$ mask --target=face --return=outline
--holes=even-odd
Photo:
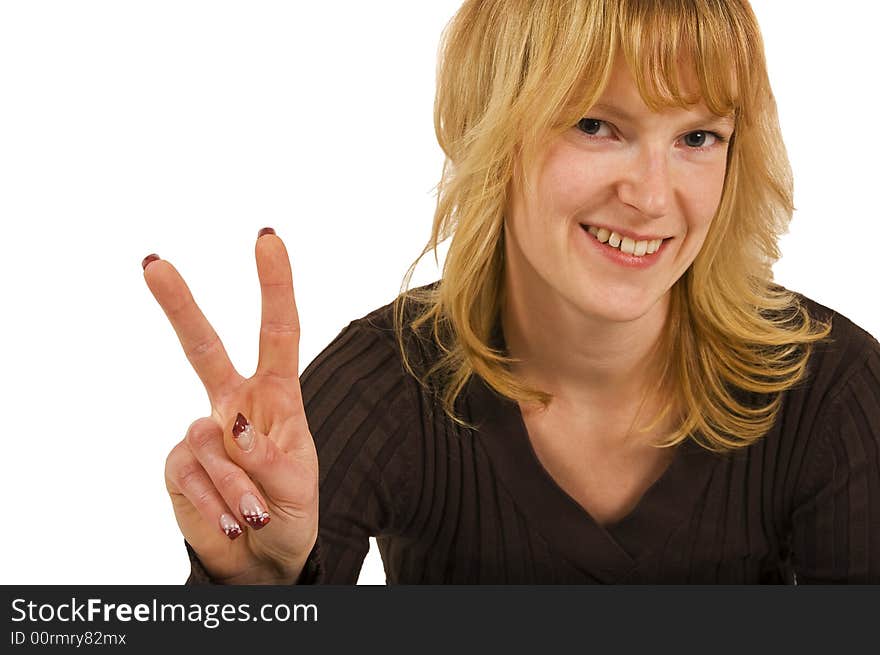
[[[733,121],[715,118],[702,102],[686,110],[677,108],[654,113],[643,102],[624,62],[617,60],[607,90],[584,118],[548,146],[531,177],[532,187],[524,190],[516,180],[512,182],[505,227],[508,284],[514,294],[520,289],[544,302],[561,302],[581,315],[613,321],[632,321],[644,315],[665,295],[696,258],[720,201],[725,175],[728,141],[733,132]],[[637,237],[664,238],[659,250],[650,254],[657,241],[648,244],[643,256]],[[628,256],[612,246],[619,239]]]

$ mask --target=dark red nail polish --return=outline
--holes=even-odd
[[[255,443],[256,435],[253,428],[242,414],[238,413],[235,423],[232,429],[233,436],[236,443],[243,451],[248,452],[252,450]]]
[[[258,231],[258,238],[264,235],[269,234],[275,234],[275,230],[273,228],[269,227],[265,227]]]
[[[230,515],[226,513],[223,513],[220,518],[221,527],[226,535],[230,540],[234,540],[242,534],[243,530],[235,519]]]
[[[264,513],[260,515],[245,515],[245,519],[250,526],[255,530],[259,530],[270,522],[270,517],[268,513]]]
[[[248,427],[249,423],[245,417],[239,412],[237,415],[235,422],[232,428],[232,432],[233,436],[237,439]]]
[[[240,511],[247,524],[256,530],[260,529],[270,522],[270,515],[253,493],[247,492],[242,497],[240,503]]]
[[[161,259],[159,255],[153,253],[148,255],[143,259],[142,264],[142,268],[145,270],[149,263]]]

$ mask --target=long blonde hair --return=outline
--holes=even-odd
[[[504,210],[517,156],[528,171],[545,144],[578,122],[604,92],[617,51],[622,52],[645,103],[654,111],[667,107],[686,107],[699,99],[683,96],[676,77],[680,61],[693,63],[702,99],[714,114],[735,116],[735,132],[729,143],[724,191],[700,253],[670,291],[669,315],[659,344],[665,357],[658,387],[667,401],[647,430],[674,411],[678,428],[659,446],[674,446],[691,436],[710,451],[723,452],[750,445],[770,430],[782,402],[779,393],[796,385],[804,376],[813,342],[828,337],[832,325],[815,321],[794,294],[773,283],[772,264],[779,259],[778,238],[787,231],[793,211],[793,181],[768,78],[761,35],[754,13],[746,0],[467,0],[444,29],[440,51],[434,114],[436,137],[445,155],[431,237],[406,274],[394,307],[394,327],[406,369],[439,396],[445,412],[457,423],[472,428],[455,411],[456,399],[474,373],[500,394],[514,401],[550,403],[552,395],[524,384],[508,368],[515,360],[490,344],[504,296]],[[423,256],[451,237],[439,284],[407,291],[413,271]],[[427,370],[417,373],[408,358],[404,332],[416,333],[425,324],[438,355]],[[766,394],[767,404],[742,403],[737,391]],[[415,314],[404,309],[409,300],[416,304]]]

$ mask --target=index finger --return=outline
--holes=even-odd
[[[150,290],[162,308],[172,325],[182,346],[187,358],[204,385],[213,406],[216,399],[241,382],[243,378],[234,368],[219,337],[195,302],[188,287],[179,273],[171,263],[152,255],[144,259],[144,278]]]

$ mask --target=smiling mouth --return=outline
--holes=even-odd
[[[653,254],[659,250],[662,244],[675,237],[670,237],[642,240],[635,240],[604,228],[598,228],[584,224],[580,224],[583,230],[591,235],[594,239],[608,247],[619,251],[626,255],[643,256]]]

